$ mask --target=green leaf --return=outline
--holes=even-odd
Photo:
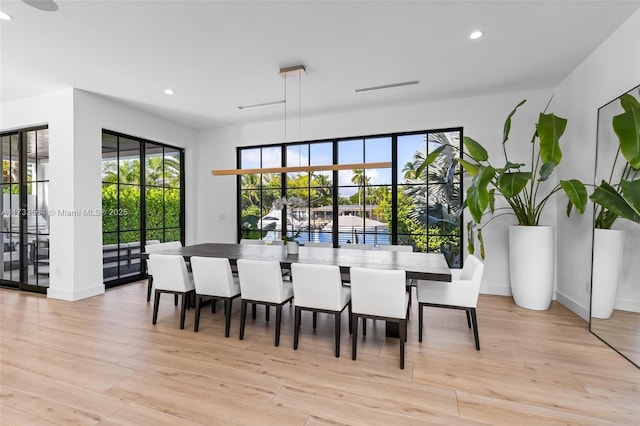
[[[471,221],[467,223],[467,249],[468,253],[473,254],[474,254],[475,249],[474,238],[474,231],[475,223]]]
[[[522,100],[521,102],[517,104],[515,108],[510,113],[505,121],[503,133],[503,144],[507,142],[508,139],[511,126],[511,119],[514,114],[515,114],[516,110],[526,102],[526,100]]]
[[[469,187],[467,191],[467,204],[470,212],[475,222],[480,224],[483,214],[489,205],[489,194],[487,188],[488,185],[495,176],[495,169],[490,166],[482,166]]]
[[[525,166],[525,164],[523,163],[517,163],[507,162],[503,169],[505,170],[514,169],[518,169],[521,167]]]
[[[435,161],[440,155],[442,151],[446,148],[447,148],[447,145],[442,145],[432,151],[425,159],[421,165],[416,169],[415,174],[416,177],[420,176],[426,167],[427,167]]]
[[[621,152],[629,164],[635,169],[640,169],[640,107],[634,97],[630,95],[623,95],[621,102],[625,108],[625,113],[613,117],[612,123],[614,131],[618,137]],[[630,97],[633,101],[629,100]]]
[[[544,163],[541,167],[539,172],[539,176],[538,180],[542,182],[547,180],[552,173],[556,166],[556,164],[552,162],[548,162],[550,163]]]
[[[480,242],[480,251],[481,257],[484,261],[485,257],[485,252],[483,238],[482,233],[482,229],[478,229],[477,234],[478,241]]]
[[[477,174],[481,166],[478,164],[471,163],[459,158],[455,160],[460,164],[461,164],[465,171],[469,173],[471,176],[475,177]]]
[[[575,206],[577,211],[581,214],[585,213],[588,197],[587,191],[585,185],[580,181],[576,179],[566,181],[561,179],[560,184],[563,189],[569,200],[567,211],[567,216],[569,216],[571,211],[572,206]]]
[[[488,161],[488,154],[485,148],[472,138],[468,137],[464,137],[463,140],[464,145],[472,159],[473,159],[477,162],[484,161]]]
[[[546,114],[540,113],[540,114],[537,126],[537,131],[540,142],[540,156],[543,163],[547,163],[552,162],[558,165],[563,157],[560,149],[559,141],[566,128],[567,120],[563,118],[555,116],[554,114]]]
[[[531,172],[515,172],[511,173],[503,173],[500,178],[498,182],[498,187],[500,191],[505,197],[510,198],[514,197],[522,191],[532,176]]]
[[[492,214],[493,213],[495,212],[495,189],[491,189],[489,192],[489,208]]]
[[[623,197],[609,184],[603,180],[599,186],[597,186],[592,194],[589,198],[595,203],[612,212],[619,216],[635,222],[640,222],[640,217]],[[629,189],[633,191],[635,187]]]
[[[635,222],[640,222],[640,180],[630,181],[622,180],[621,185],[622,196],[631,208],[635,211],[637,219],[636,218]]]
[[[640,101],[636,100],[634,96],[629,93],[625,94],[624,94],[620,97],[620,101],[622,108],[626,111],[634,110],[640,109]]]

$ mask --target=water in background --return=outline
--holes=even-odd
[[[390,235],[387,229],[374,233],[365,233],[357,231],[349,232],[339,232],[338,237],[338,244],[352,243],[365,244],[377,246],[390,244]],[[332,233],[316,231],[303,231],[296,240],[302,244],[308,241],[332,243]],[[271,241],[278,239],[275,232],[271,231],[264,237],[264,240]]]

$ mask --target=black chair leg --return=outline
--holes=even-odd
[[[340,356],[340,328],[341,316],[341,312],[336,312],[335,315],[335,356],[338,357]]]
[[[174,305],[177,306],[178,306],[178,294],[174,294]],[[184,304],[184,299],[183,302]]]
[[[265,312],[266,322],[269,322],[270,318],[270,307],[269,305],[265,305]]]
[[[472,326],[471,318],[470,317],[470,313],[469,309],[466,309],[465,312],[466,312],[466,316],[468,325],[468,328],[471,328]]]
[[[362,328],[363,336],[366,336],[366,327],[367,319],[365,318],[363,318],[363,324]]]
[[[406,319],[402,320],[400,320],[399,326],[399,330],[400,352],[400,368],[404,370],[404,358],[405,352],[406,330]]]
[[[211,306],[212,312],[212,313],[216,313],[217,311],[217,300],[213,299],[211,301],[212,308]]]
[[[232,299],[228,299],[224,301],[225,309],[225,337],[229,337],[230,333],[230,324],[231,320],[232,304],[233,300]]]
[[[282,305],[277,305],[276,308],[276,320],[275,341],[275,347],[279,346],[280,336],[281,319],[282,313]],[[267,304],[267,308],[269,307]]]
[[[313,312],[313,329],[315,330],[317,327],[317,312]]]
[[[243,300],[241,302],[241,320],[240,327],[239,340],[243,340],[244,336],[244,332],[246,320],[246,318],[247,302]],[[255,303],[253,306],[255,307]]]
[[[357,315],[353,314],[352,315],[352,324],[353,328],[352,339],[352,360],[356,360],[357,344],[357,337],[358,319]]]
[[[349,302],[348,307],[348,321],[349,333],[352,334],[352,307],[351,302]]]
[[[153,315],[152,320],[152,324],[156,325],[157,320],[159,304],[160,296],[160,292],[157,290],[155,291],[154,300]]]
[[[147,302],[150,302],[150,300],[152,292],[152,288],[153,278],[152,276],[148,276],[147,296]]]
[[[201,309],[202,297],[196,295],[195,317],[194,320],[194,332],[198,332],[199,328],[199,322]]]
[[[299,336],[300,329],[301,315],[301,308],[300,308],[296,306],[295,308],[294,321],[294,339],[293,346],[294,350],[298,350]]]
[[[474,336],[476,347],[477,350],[481,350],[480,349],[477,319],[476,313],[476,309],[471,307],[470,311],[473,328]]]
[[[255,320],[256,318],[256,313],[257,311],[256,304],[252,304],[252,319]]]
[[[181,310],[180,323],[180,329],[184,329],[185,320],[186,316],[186,311],[189,300],[190,293],[183,293],[182,298]],[[177,299],[177,293],[175,296],[176,296]]]
[[[419,303],[418,309],[419,317],[419,342],[422,342],[423,330],[423,304]]]

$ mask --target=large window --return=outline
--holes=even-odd
[[[329,242],[336,246],[347,243],[375,245],[396,244],[410,244],[416,251],[443,252],[451,267],[460,265],[461,229],[461,186],[460,171],[453,159],[461,151],[462,128],[460,128],[264,146],[238,148],[238,167],[244,168],[390,162],[393,167],[386,169],[363,169],[315,172],[239,175],[239,238],[273,240],[282,239],[283,233],[296,236],[299,242]],[[429,153],[443,144],[447,146],[440,157],[427,167],[421,167]],[[294,197],[304,200],[304,206],[298,206],[281,208],[275,201],[283,196],[290,200]]]
[[[102,204],[103,236],[103,273],[105,284],[110,286],[140,279],[144,273],[143,266],[140,261],[140,253],[148,242],[184,241],[184,210],[183,181],[184,171],[183,150],[125,135],[104,131],[102,146]]]

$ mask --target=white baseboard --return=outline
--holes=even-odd
[[[503,286],[482,284],[480,291],[481,294],[497,295],[504,296],[512,296],[511,292],[510,287]]]
[[[576,301],[562,293],[563,292],[556,291],[556,295],[555,300],[573,312],[577,315],[584,320],[588,322],[590,317],[590,308],[576,302]]]
[[[98,295],[104,294],[105,288],[103,284],[101,284],[93,287],[86,288],[76,291],[69,291],[52,288],[47,289],[47,296],[48,298],[64,300],[69,301],[75,301]]]
[[[615,307],[616,310],[620,310],[632,312],[640,313],[640,304],[637,300],[627,299],[620,299],[620,298],[616,300]]]

